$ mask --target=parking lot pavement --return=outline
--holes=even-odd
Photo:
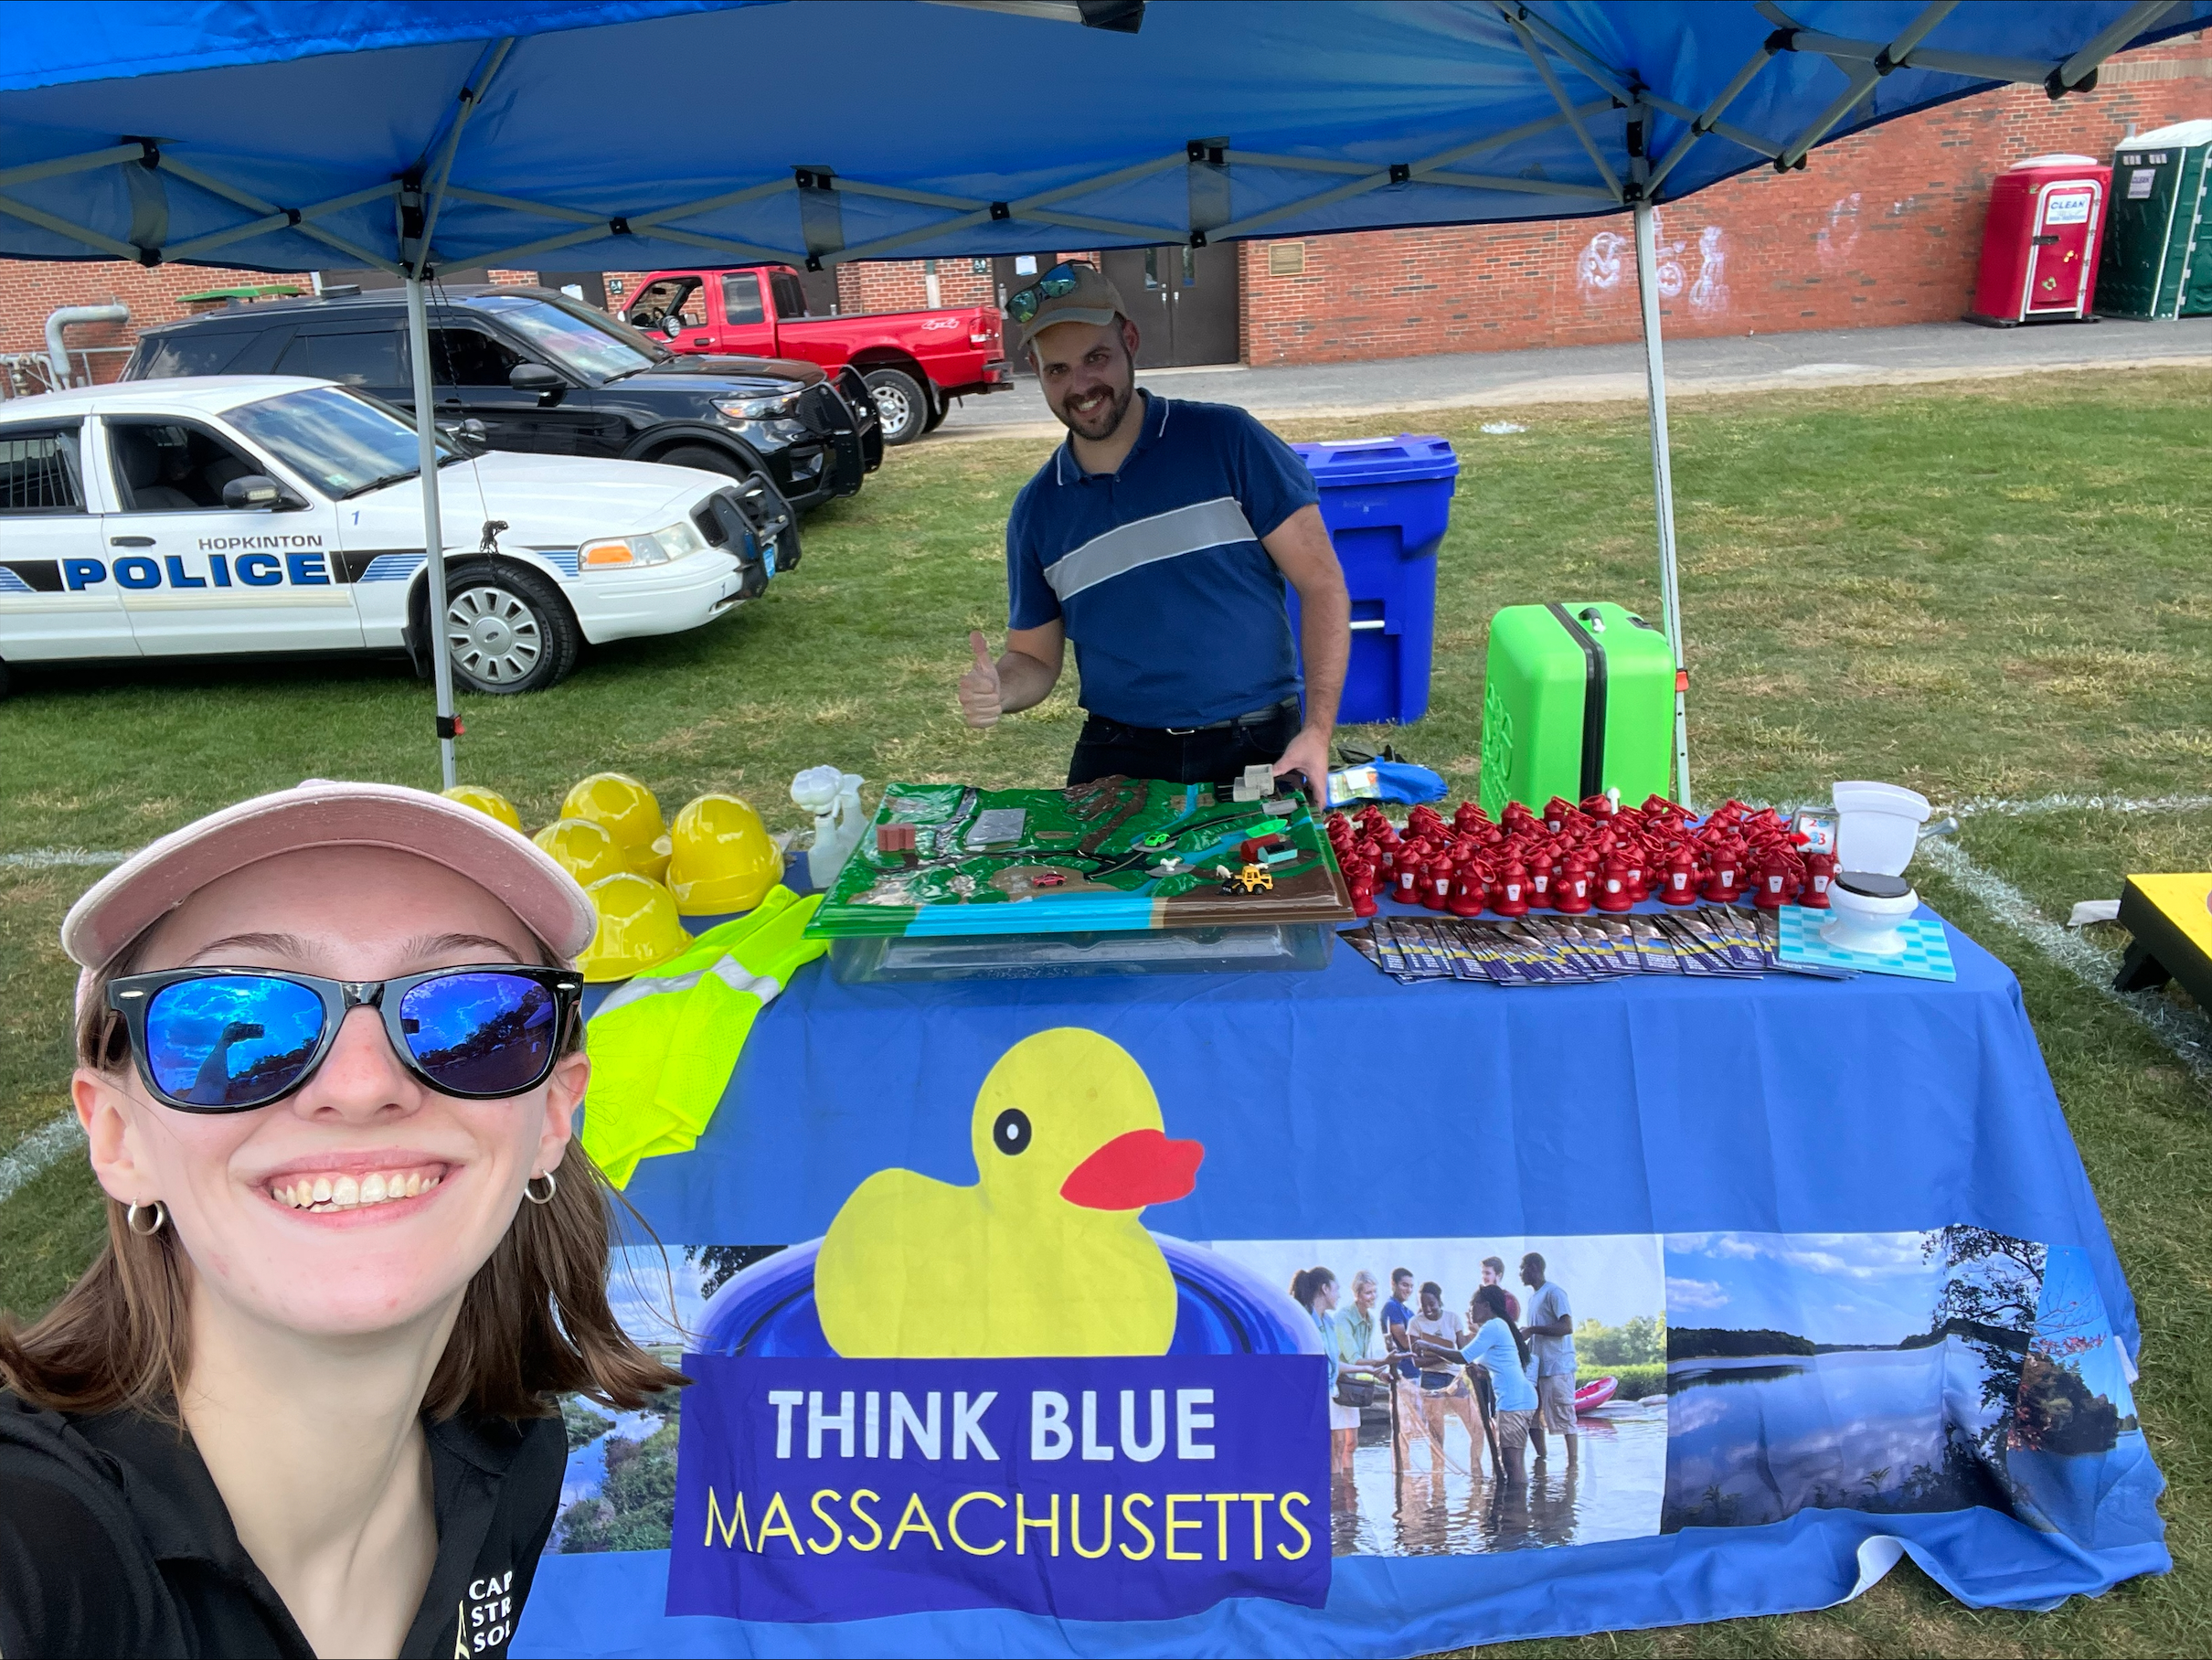
[[[2047,371],[2212,365],[2212,317],[2154,323],[2123,321],[1995,329],[1958,323],[1670,341],[1665,349],[1671,394],[1779,389],[1809,385],[1866,385],[1997,378]],[[1141,372],[1140,382],[1164,395],[1238,405],[1263,417],[1357,415],[1495,405],[1639,399],[1645,396],[1643,348],[1630,344],[1445,355],[1352,363],[1255,367],[1236,365]],[[946,418],[940,439],[981,439],[1058,433],[1033,378],[1023,377],[1013,392],[965,400]]]

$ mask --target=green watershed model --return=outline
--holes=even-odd
[[[833,965],[843,978],[930,978],[957,975],[1322,966],[1334,925],[1354,920],[1349,896],[1327,840],[1300,794],[1242,803],[1218,799],[1211,787],[1116,777],[1063,790],[987,790],[959,784],[888,783],[873,823],[808,926],[810,936],[832,940]],[[928,950],[923,943],[1016,946],[1026,939],[1035,949]],[[856,945],[903,941],[905,951]]]

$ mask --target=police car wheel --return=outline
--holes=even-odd
[[[504,565],[457,569],[449,581],[446,633],[455,679],[467,689],[496,695],[539,691],[568,676],[580,649],[580,633],[564,602],[551,586],[528,569]]]
[[[914,378],[899,370],[885,368],[867,372],[864,378],[870,390],[880,417],[884,442],[890,445],[902,445],[918,440],[925,431],[930,407],[929,399]]]

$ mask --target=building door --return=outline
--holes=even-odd
[[[1141,369],[1174,367],[1174,286],[1162,274],[1174,275],[1176,249],[1165,248],[1103,250],[1101,256],[1101,269],[1129,307],[1131,319],[1138,327],[1140,341],[1136,366]]]
[[[1042,252],[994,258],[990,262],[993,283],[993,302],[1001,314],[1005,351],[1010,369],[1016,375],[1035,378],[1021,341],[1020,328],[1004,316],[1007,298],[1058,263],[1058,254]]]
[[[809,271],[801,266],[798,281],[805,303],[804,316],[825,317],[837,314],[839,304],[839,293],[835,267],[826,266],[819,271]]]
[[[568,293],[572,297],[603,310],[607,308],[607,295],[603,273],[591,271],[541,271],[536,273],[539,286]]]
[[[1122,295],[1140,330],[1139,368],[1161,368],[1237,362],[1239,355],[1239,269],[1235,245],[1198,247],[1165,245],[1143,249],[1106,250],[1101,256],[1102,268]]]
[[[1236,244],[1217,244],[1196,249],[1161,250],[1163,260],[1171,252],[1178,258],[1180,282],[1175,302],[1175,362],[1177,367],[1232,363],[1240,357],[1240,266]]]

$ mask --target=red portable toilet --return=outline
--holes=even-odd
[[[2111,165],[2086,155],[2052,153],[2015,163],[1994,181],[1987,216],[1977,284],[1967,320],[1994,326],[2011,326],[2028,321],[2094,321],[2090,310],[2102,239],[2103,210],[2111,182]]]

